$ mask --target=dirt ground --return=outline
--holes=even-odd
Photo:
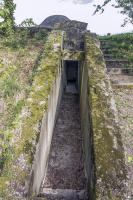
[[[61,104],[59,112],[58,117],[53,136],[50,155],[47,171],[45,180],[43,186],[44,188],[61,189],[71,189],[80,190],[85,189],[85,185],[86,181],[84,171],[83,158],[82,143],[82,139],[80,123],[79,104],[78,99],[78,95],[70,94],[64,94]]]

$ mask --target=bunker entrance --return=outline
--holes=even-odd
[[[66,92],[73,93],[78,93],[79,85],[79,62],[77,61],[73,61],[67,60],[66,62],[65,60],[65,65],[63,66],[65,66],[66,82]]]

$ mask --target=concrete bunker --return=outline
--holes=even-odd
[[[74,140],[70,139],[71,143],[77,141],[74,139],[78,136],[80,145],[77,145],[78,147],[75,152],[79,152],[79,146],[81,147],[80,155],[78,157],[77,161],[69,166],[74,166],[76,162],[76,166],[83,169],[78,171],[82,174],[80,181],[79,185],[72,188],[76,192],[76,196],[78,190],[83,191],[84,199],[88,199],[88,195],[90,198],[94,185],[93,159],[92,142],[90,112],[88,102],[88,74],[87,69],[84,62],[85,60],[84,51],[77,47],[73,50],[68,49],[68,41],[71,41],[68,34],[63,34],[63,44],[67,44],[63,46],[62,57],[59,58],[59,69],[54,81],[53,86],[49,95],[48,111],[44,116],[42,123],[42,128],[40,138],[38,145],[38,151],[36,151],[35,163],[33,167],[33,178],[31,181],[31,193],[34,193],[36,195],[46,195],[47,190],[47,183],[50,186],[56,183],[58,181],[53,177],[55,181],[51,181],[51,174],[49,177],[49,171],[51,170],[53,175],[54,168],[49,167],[50,155],[58,155],[61,156],[61,151],[57,151],[60,153],[55,154],[55,152],[52,154],[51,153],[52,148],[58,146],[63,143],[60,141],[59,145],[53,146],[51,142],[56,140],[54,132],[58,135],[58,131],[55,127],[59,126],[59,130],[63,131],[61,125],[67,124],[71,123],[76,119],[76,127],[80,126],[79,130],[77,129],[73,136]],[[69,136],[72,137],[73,133],[71,135],[72,125],[69,130],[66,126],[65,129],[70,134],[64,137],[64,141],[68,141]],[[66,180],[67,184],[67,187],[62,186],[57,188],[52,187],[55,189],[68,189],[68,187],[72,181],[67,182],[69,175],[69,172]],[[83,38],[77,37],[76,44],[83,42]],[[68,114],[67,118],[68,122],[65,117],[64,114]],[[53,51],[53,55],[57,53],[57,51]],[[80,157],[82,161],[77,162]],[[65,159],[60,159],[59,163]],[[57,177],[62,178],[62,174]],[[79,137],[76,133],[80,132]],[[50,181],[45,183],[45,180],[49,180]],[[71,153],[67,155],[74,155]],[[58,121],[58,115],[59,117],[59,124]],[[61,112],[63,112],[63,116]],[[57,175],[55,172],[55,176]],[[70,179],[72,178],[70,175]]]
[[[120,131],[115,118],[113,97],[108,78],[105,73],[105,64],[101,52],[98,47],[98,43],[94,38],[87,34],[85,38],[85,52],[76,50],[72,51],[61,48],[57,49],[54,48],[55,44],[62,44],[63,38],[62,39],[63,34],[57,31],[51,33],[47,42],[43,58],[37,74],[34,79],[31,95],[28,97],[32,97],[32,106],[36,106],[34,110],[30,107],[29,107],[35,117],[38,108],[42,111],[39,123],[35,123],[31,130],[32,134],[29,134],[35,139],[31,141],[34,147],[35,140],[38,133],[34,133],[34,129],[39,125],[40,133],[33,164],[30,179],[30,184],[25,183],[29,189],[30,196],[36,196],[40,193],[46,196],[45,190],[41,191],[41,185],[43,182],[47,169],[50,152],[52,138],[57,119],[57,116],[64,90],[63,90],[67,83],[72,81],[76,86],[76,82],[79,82],[79,95],[74,95],[80,97],[80,105],[77,104],[73,104],[77,98],[65,97],[62,106],[60,110],[65,114],[69,114],[66,119],[71,123],[76,119],[76,130],[81,121],[81,131],[83,138],[84,161],[85,176],[87,180],[86,189],[89,194],[89,199],[108,199],[108,197],[112,199],[122,199],[125,192],[124,189],[125,184],[124,153],[121,153],[122,142],[120,136]],[[64,125],[61,120],[65,118],[60,115],[59,124],[61,130]],[[30,156],[31,152],[30,150],[30,154],[23,152],[22,156],[34,158]],[[32,123],[29,123],[24,126],[24,131],[30,127]],[[24,172],[29,179],[29,168]],[[76,188],[76,196],[77,194],[77,189],[82,191],[86,187]],[[69,141],[72,142],[72,135],[69,131]],[[59,140],[59,145],[53,146],[55,147],[64,146]],[[71,69],[73,72],[73,77],[69,76]],[[36,99],[35,97],[36,93],[41,98]],[[62,161],[60,149],[58,154],[61,158],[60,161]],[[79,176],[77,174],[75,181],[79,180]],[[68,142],[68,134],[64,141]],[[19,171],[13,175],[17,176],[21,171]],[[46,101],[45,107],[41,107],[44,102]],[[78,166],[79,162],[75,162],[74,165]],[[69,181],[67,185],[71,186],[71,181]],[[66,187],[67,190],[65,194],[68,195],[68,187]],[[70,118],[72,114],[71,109],[73,112],[73,118]],[[66,108],[70,110],[64,110],[64,104]],[[80,67],[76,64],[80,62]],[[67,69],[65,74],[65,64]],[[13,180],[12,182],[15,186],[20,184],[14,184]],[[73,191],[69,187],[69,192]],[[75,117],[79,117],[78,112],[80,115],[80,119]],[[62,191],[58,186],[59,192]],[[72,126],[70,126],[70,131],[72,130]],[[75,134],[73,140],[75,143]],[[69,151],[65,154],[68,156]],[[77,156],[78,160],[81,156]],[[29,197],[26,199],[34,199]],[[74,200],[73,196],[70,200]],[[78,70],[78,75],[75,76]],[[60,62],[62,58],[64,61]],[[74,110],[75,105],[77,109]],[[25,118],[28,120],[29,116]],[[63,66],[60,65],[64,62]],[[18,164],[16,161],[14,164]],[[59,177],[63,177],[60,174]],[[66,170],[64,174],[68,171]],[[123,174],[121,173],[123,169]]]

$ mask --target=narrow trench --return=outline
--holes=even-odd
[[[57,120],[54,131],[52,140],[50,153],[49,158],[46,175],[43,183],[42,190],[42,195],[48,199],[54,200],[58,199],[71,200],[78,200],[82,199],[87,200],[86,187],[86,180],[84,171],[83,148],[82,150],[83,140],[81,130],[79,100],[79,95],[76,93],[65,92],[63,95],[58,114]],[[69,87],[72,88],[72,82]],[[68,88],[65,90],[69,90]]]

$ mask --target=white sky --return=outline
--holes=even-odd
[[[115,33],[126,32],[131,31],[133,30],[133,26],[132,25],[128,25],[125,27],[120,27],[123,22],[124,16],[119,13],[118,14],[118,9],[112,8],[111,5],[106,7],[105,11],[102,15],[98,14],[94,16],[92,16],[94,9],[93,4],[97,4],[98,2],[102,3],[104,1],[102,0],[96,0],[91,3],[87,4],[76,4],[71,0],[14,0],[17,6],[15,14],[16,22],[16,23],[20,23],[22,21],[27,18],[33,18],[34,21],[38,24],[39,24],[47,17],[51,15],[58,14],[64,15],[71,19],[82,21],[88,23],[88,29],[98,34]],[[86,1],[87,3],[87,0],[83,0]]]

